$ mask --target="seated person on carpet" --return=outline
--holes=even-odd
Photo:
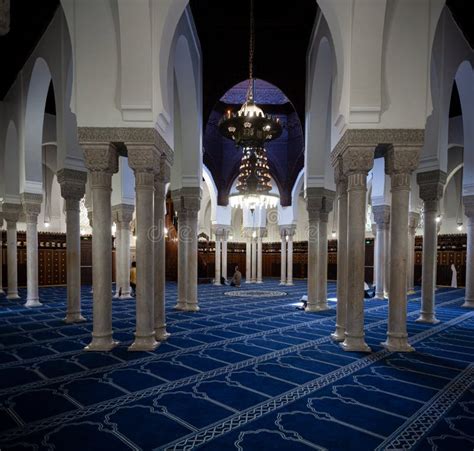
[[[305,310],[307,306],[307,295],[303,295],[300,300],[303,304],[301,307],[296,307],[296,309],[301,310]]]
[[[220,282],[221,280],[221,285],[227,285],[226,279],[222,276],[221,277]]]
[[[136,294],[136,262],[134,261],[131,263],[130,276],[131,296],[135,296]]]
[[[235,271],[230,283],[230,286],[240,287],[241,283],[242,275],[238,268],[238,266],[236,266],[235,269]]]
[[[375,295],[375,291],[376,289],[374,285],[371,289],[369,286],[365,281],[364,284],[364,297],[365,299],[369,298],[373,298]],[[371,293],[369,292],[372,291]]]

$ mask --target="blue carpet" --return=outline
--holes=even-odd
[[[286,291],[289,295],[260,298],[224,296],[232,287],[199,286],[200,313],[173,312],[176,296],[176,284],[167,284],[168,331],[173,335],[154,352],[131,353],[126,350],[133,338],[135,316],[134,301],[113,301],[114,332],[121,345],[109,353],[86,353],[81,350],[90,340],[92,307],[90,287],[83,287],[82,294],[84,315],[89,321],[76,325],[64,325],[66,288],[47,288],[39,290],[44,307],[31,310],[24,308],[21,302],[0,299],[0,448],[18,450],[146,450],[159,449],[190,450],[196,448],[214,450],[393,450],[397,449],[474,450],[474,312],[461,307],[464,291],[460,289],[439,289],[436,294],[438,325],[432,326],[415,323],[420,305],[419,291],[410,297],[408,312],[410,340],[417,352],[409,354],[390,353],[379,345],[385,338],[387,323],[387,301],[366,300],[366,338],[373,351],[369,354],[347,353],[329,339],[335,320],[335,284],[329,283],[330,311],[310,315],[294,308],[306,288],[305,282],[298,282],[292,287],[279,287],[275,280],[260,285],[243,286],[247,289]]]

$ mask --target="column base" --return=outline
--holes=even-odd
[[[7,299],[12,300],[21,299],[21,298],[18,294],[17,292],[10,292],[12,293],[8,293],[6,297]]]
[[[407,295],[411,295],[416,293],[416,291],[412,289],[410,289],[407,291]]]
[[[282,281],[278,284],[281,286],[287,285],[287,283],[283,281]]]
[[[158,341],[165,341],[172,335],[166,331],[166,326],[164,326],[157,329],[155,329],[155,339]]]
[[[330,310],[330,308],[327,304],[310,304],[308,303],[306,309],[305,307],[305,312],[311,313],[315,312],[319,312],[323,311]]]
[[[176,305],[174,306],[174,310],[185,311],[186,309],[186,302],[184,301],[178,301]]]
[[[387,341],[380,343],[384,348],[391,352],[412,352],[416,350],[408,343],[408,338],[407,334],[387,333]]]
[[[5,293],[3,289],[0,289],[0,295],[5,295]]]
[[[132,352],[137,351],[152,351],[156,349],[160,344],[155,340],[155,336],[154,331],[151,335],[147,336],[137,336],[131,346],[129,346],[127,350]]]
[[[467,308],[474,308],[474,300],[471,300],[465,299],[465,301],[462,305],[462,307]]]
[[[385,297],[383,292],[377,292],[379,293],[375,293],[374,298],[374,299],[378,299],[383,300]]]
[[[287,282],[286,285],[288,286],[292,286],[295,284],[292,282]]]
[[[191,312],[196,312],[200,311],[200,308],[197,303],[186,303],[186,305],[184,309],[184,311]]]
[[[131,297],[131,294],[125,294],[121,296],[117,299],[123,300],[127,300],[134,299],[132,295]]]
[[[337,326],[336,324],[336,329],[334,333],[331,334],[331,339],[334,341],[339,342],[343,342],[345,338],[345,328],[341,326]]]
[[[96,352],[109,351],[116,347],[119,343],[118,341],[114,341],[111,334],[106,336],[93,336],[91,343],[84,348],[85,351]]]
[[[437,319],[434,313],[420,312],[420,315],[416,322],[421,323],[433,324],[437,324],[441,322]]]
[[[27,302],[23,305],[28,308],[32,308],[39,307],[43,305],[39,300],[40,299],[27,299]]]
[[[212,285],[217,286],[221,286],[221,283],[219,282],[214,282],[214,284]]]
[[[261,280],[257,280],[256,283],[259,284],[263,284],[263,281]]]
[[[86,320],[82,315],[80,312],[76,312],[72,313],[67,313],[65,319],[64,317],[64,322],[67,324],[71,324],[81,322],[85,322]]]
[[[347,352],[371,352],[371,348],[367,345],[364,339],[364,336],[358,337],[360,336],[349,336],[346,331],[344,342],[340,343],[341,348]]]
[[[249,280],[244,280],[246,281],[243,283],[248,284],[253,283]]]

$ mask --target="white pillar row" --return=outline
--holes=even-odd
[[[214,285],[221,285],[221,237],[222,239],[221,230],[219,229],[215,229],[215,276]]]
[[[294,285],[293,280],[293,241],[296,230],[296,226],[293,225],[287,228],[288,245],[287,256],[287,285],[290,286]]]
[[[38,239],[37,222],[38,216],[41,211],[41,205],[43,197],[41,194],[25,193],[21,193],[21,199],[25,216],[26,224],[27,263],[27,299],[24,307],[38,307],[42,305],[39,299],[38,274]]]
[[[111,183],[112,175],[118,171],[118,154],[114,145],[107,143],[87,143],[82,145],[84,153],[86,166],[89,171],[92,192],[93,216],[92,222],[93,226],[92,252],[93,278],[93,326],[91,343],[85,347],[85,351],[109,351],[119,343],[113,340],[112,321],[112,246],[111,227],[112,223],[111,216]]]
[[[287,270],[286,266],[287,260],[287,254],[286,227],[280,227],[281,247],[280,257],[281,263],[281,270],[280,285],[286,285],[287,281]]]
[[[387,263],[388,257],[386,253],[386,247],[389,235],[390,213],[390,206],[386,205],[377,205],[372,207],[372,209],[376,226],[376,237],[377,235],[375,252],[376,276],[376,280],[375,284],[376,288],[375,294],[375,298],[384,299],[386,284],[386,280],[387,268],[389,268],[389,263]]]
[[[228,273],[228,267],[227,263],[228,263],[227,257],[228,245],[228,241],[229,231],[228,229],[224,229],[222,233],[222,277],[223,275],[225,281],[227,281]]]
[[[257,239],[257,281],[255,281],[259,284],[263,283],[262,269],[263,263],[263,245],[262,241],[263,231],[261,228],[258,230]]]
[[[162,156],[160,170],[155,176],[154,207],[154,224],[156,231],[154,246],[155,269],[154,318],[155,339],[159,341],[165,341],[170,335],[166,329],[165,290],[166,292],[166,254],[165,231],[166,199],[166,186],[170,178],[170,162]]]
[[[245,283],[251,283],[251,236],[246,235],[246,278]]]
[[[8,285],[7,290],[7,299],[12,300],[21,298],[18,294],[17,275],[17,222],[22,208],[20,204],[12,203],[3,203],[3,212],[5,220],[7,224],[7,281]]]
[[[322,207],[320,214],[318,246],[318,273],[317,277],[318,289],[318,297],[317,302],[319,310],[325,310],[329,309],[327,298],[327,283],[328,241],[327,237],[328,231],[328,222],[329,214],[332,209],[334,197],[334,193],[329,190],[325,190],[325,194]]]
[[[64,320],[67,323],[73,323],[86,321],[81,312],[81,258],[80,217],[80,201],[84,195],[87,176],[86,172],[69,169],[60,169],[57,174],[57,179],[61,189],[61,196],[65,199],[66,221],[66,259],[67,281],[67,309],[66,316]]]
[[[337,158],[334,164],[337,201],[337,231],[338,235],[337,240],[337,289],[336,326],[335,331],[331,336],[334,341],[343,342],[345,338],[347,307],[348,300],[347,283],[347,273],[348,269],[347,254],[347,230],[348,226],[347,217],[347,177],[343,174],[342,165],[342,158]]]
[[[468,308],[474,308],[474,195],[463,196],[464,210],[465,208],[465,215],[468,219],[467,226],[467,245],[466,268],[466,278],[465,301],[462,306]]]
[[[318,248],[320,217],[321,210],[323,203],[323,195],[324,189],[320,188],[306,188],[305,196],[306,198],[306,206],[308,214],[308,249],[307,282],[308,283],[306,312],[311,313],[320,311],[317,301],[319,296],[317,279],[318,269]]]
[[[3,229],[3,214],[4,213],[0,212],[0,295],[4,295],[5,293],[3,289]]]
[[[186,300],[185,311],[195,312],[199,311],[197,289],[198,270],[197,266],[198,256],[198,213],[200,208],[201,198],[201,187],[183,187],[181,190],[182,212],[182,216],[184,220],[184,227],[179,228],[179,240],[183,241],[186,248],[186,271],[187,277],[185,280],[185,296]]]
[[[437,256],[437,226],[436,219],[439,207],[439,202],[443,194],[443,189],[446,182],[446,173],[436,170],[417,174],[417,182],[419,186],[419,196],[423,201],[424,226],[423,235],[422,278],[422,296],[420,316],[417,320],[418,322],[434,324],[440,323],[435,314],[435,292],[436,278]]]
[[[345,341],[340,345],[346,351],[370,352],[370,347],[365,343],[364,332],[364,283],[365,261],[365,233],[366,211],[367,175],[373,165],[374,147],[349,147],[345,148],[342,154],[343,171],[348,181],[348,236],[347,240],[348,254],[348,261],[351,266],[348,272],[348,294],[350,298],[347,307]]]
[[[381,344],[391,352],[409,352],[414,350],[408,342],[407,325],[407,279],[408,235],[409,203],[411,180],[411,175],[418,165],[419,157],[421,148],[417,146],[392,146],[387,151],[385,157],[385,172],[390,175],[391,183],[391,228],[390,232],[391,240],[390,289],[387,340]]]
[[[415,294],[414,285],[414,277],[415,255],[415,243],[416,231],[419,224],[419,220],[420,216],[418,212],[409,212],[408,233],[408,246],[407,269],[407,294]]]
[[[253,230],[252,235],[252,260],[251,264],[252,270],[252,276],[251,281],[252,283],[256,283],[257,279],[257,239],[256,232],[257,231]]]
[[[153,239],[154,211],[153,207],[154,197],[155,174],[159,168],[160,160],[160,154],[156,146],[151,144],[127,144],[129,166],[133,169],[135,177],[136,203],[136,228],[137,232],[136,255],[136,273],[137,277],[136,298],[136,325],[135,340],[129,348],[130,351],[152,351],[159,345],[155,339],[154,322],[154,246]]]
[[[116,295],[115,297],[122,299],[131,299],[130,274],[131,259],[130,254],[130,224],[133,218],[133,214],[136,206],[128,204],[119,204],[112,207],[112,212],[116,225]]]

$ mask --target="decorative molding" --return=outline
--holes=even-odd
[[[446,184],[447,176],[445,172],[438,170],[433,171],[423,172],[417,174],[417,182],[419,186],[419,196],[425,203],[430,202],[438,201],[442,198],[444,189],[444,185]]]
[[[400,174],[410,174],[418,167],[420,154],[421,150],[421,146],[391,146],[387,151],[385,155],[385,173],[389,175]]]
[[[409,212],[409,229],[413,236],[414,236],[419,225],[420,221],[420,214],[416,212]]]
[[[371,146],[367,147],[352,147],[352,146],[345,149],[344,153],[341,155],[342,159],[342,166],[343,174],[347,176],[354,174],[362,174],[367,175],[367,174],[373,166],[374,154],[374,147]]]
[[[16,223],[18,221],[20,214],[22,211],[22,206],[21,204],[13,203],[5,203],[4,201],[3,206],[3,214],[5,221],[10,222]]]
[[[156,128],[144,127],[78,127],[78,139],[81,144],[104,143],[125,143],[128,149],[129,144],[148,144],[156,147],[162,154],[166,155],[168,160],[172,165],[174,152]]]
[[[118,204],[113,206],[112,207],[112,220],[117,223],[124,224],[129,224],[133,218],[133,214],[135,210],[135,206],[128,204]]]
[[[93,173],[96,172],[104,172],[112,174],[118,172],[118,153],[116,147],[109,143],[83,143],[82,145],[84,153],[86,166],[89,171]]]
[[[374,215],[374,221],[377,225],[379,229],[384,227],[388,227],[388,226],[390,222],[390,206],[388,205],[378,205],[372,207],[373,217]]]
[[[43,199],[43,195],[34,193],[21,193],[21,199],[23,211],[26,216],[27,222],[36,221],[37,216],[41,213],[41,206]]]
[[[79,201],[84,196],[85,192],[85,187],[87,180],[87,173],[83,171],[79,171],[71,169],[60,169],[57,173],[57,179],[61,189],[61,195],[64,199],[68,200]]]
[[[154,174],[160,172],[160,154],[158,149],[154,145],[144,144],[132,144],[128,143],[128,162],[130,167],[134,170],[136,178],[139,173],[150,173]]]

